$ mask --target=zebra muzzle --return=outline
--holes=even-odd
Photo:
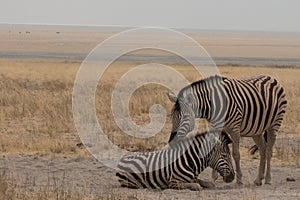
[[[230,173],[228,176],[224,176],[223,178],[224,182],[229,183],[233,181],[235,176],[234,173]]]

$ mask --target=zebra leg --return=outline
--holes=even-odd
[[[215,186],[215,184],[214,183],[210,181],[206,181],[202,180],[199,178],[197,178],[196,181],[201,187],[206,188],[214,188]]]
[[[214,169],[212,171],[212,178],[214,182],[217,180],[218,176],[218,172]]]
[[[176,180],[172,180],[169,185],[169,188],[174,189],[182,190],[187,189],[195,191],[199,191],[202,190],[202,186],[201,188],[200,184],[196,183],[189,183]]]
[[[240,147],[239,143],[240,137],[239,138],[239,133],[237,134],[232,135],[232,143],[233,157],[235,162],[237,177],[237,184],[243,184],[242,181],[242,173],[240,165],[240,158],[239,145]]]
[[[276,138],[275,130],[272,129],[267,131],[267,138],[266,153],[267,167],[266,171],[265,184],[271,184],[271,162],[273,146],[274,146]]]
[[[266,144],[262,135],[257,135],[253,137],[253,139],[258,148],[260,155],[260,162],[258,171],[258,175],[254,182],[255,185],[262,185],[262,181],[264,178],[265,169],[266,157]]]

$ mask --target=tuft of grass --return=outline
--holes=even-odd
[[[35,186],[34,181],[29,181],[28,184],[20,185],[20,181],[19,181],[11,175],[8,174],[7,171],[2,171],[0,174],[0,199],[6,199],[10,200],[21,199],[27,200],[26,199],[38,200],[40,199],[71,200],[92,199],[96,199],[85,191],[81,192],[79,191],[71,185],[65,183],[64,177],[61,178],[57,177],[48,177],[48,183],[44,186],[38,186],[40,187]]]
[[[278,143],[275,147],[275,157],[279,158],[280,160],[288,162],[297,166],[300,166],[300,146],[299,142],[295,143],[288,139],[286,143]]]
[[[17,195],[16,188],[16,183],[15,183],[9,179],[6,173],[6,171],[2,171],[1,173],[0,171],[0,199],[6,199],[10,200],[15,199]]]

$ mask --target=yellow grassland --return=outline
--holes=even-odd
[[[4,154],[36,154],[47,155],[51,154],[76,155],[86,154],[75,145],[81,142],[77,136],[72,113],[72,88],[80,63],[56,62],[44,62],[1,60],[0,65],[0,152]],[[164,128],[154,137],[146,139],[135,139],[125,135],[117,126],[112,115],[110,102],[112,92],[117,80],[136,64],[114,63],[105,73],[98,85],[95,99],[98,120],[105,133],[117,144],[130,150],[145,149],[158,149],[166,144],[170,133],[171,125],[169,118]],[[298,103],[300,99],[299,80],[300,70],[296,68],[254,67],[223,66],[218,68],[223,76],[234,78],[244,78],[261,74],[269,75],[279,80],[285,89],[288,101],[287,111],[279,137],[298,137],[300,114],[300,107]],[[166,111],[170,112],[172,106],[165,94],[169,90],[159,85],[147,84],[135,91],[130,100],[130,114],[134,121],[140,125],[148,124],[150,119],[148,113],[151,106],[156,103],[165,107]],[[192,67],[188,66],[173,65],[173,67],[183,74],[191,81],[195,81],[199,79]],[[201,128],[205,130],[206,124],[201,121]]]

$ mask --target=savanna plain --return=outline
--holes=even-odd
[[[72,110],[72,93],[74,83],[81,61],[57,60],[21,59],[2,56],[0,62],[0,199],[300,199],[300,193],[300,108],[299,104],[300,100],[300,66],[261,65],[257,66],[232,64],[223,64],[218,67],[221,75],[231,78],[245,78],[261,74],[271,76],[277,79],[285,89],[288,102],[287,111],[281,128],[277,135],[277,140],[273,151],[272,166],[272,185],[255,186],[253,182],[256,177],[259,160],[259,155],[249,155],[248,150],[253,143],[250,138],[242,138],[241,151],[241,162],[244,183],[241,187],[234,182],[226,184],[219,178],[216,183],[216,187],[196,192],[185,190],[156,190],[142,189],[138,190],[121,188],[115,176],[115,170],[104,165],[92,156],[81,142],[75,127]],[[142,151],[159,150],[167,145],[171,128],[171,122],[168,117],[162,130],[154,136],[146,139],[132,137],[123,133],[117,125],[111,110],[111,96],[117,82],[124,74],[138,65],[138,63],[123,61],[113,62],[103,75],[98,84],[95,96],[95,106],[98,121],[107,137],[117,145],[129,151]],[[6,28],[1,29],[1,44],[0,51],[18,55],[28,52],[37,52],[86,53],[93,48],[101,35],[101,39],[113,34],[110,32],[103,33],[100,31],[86,32],[43,30],[26,32],[23,27],[18,30]],[[154,84],[146,84],[136,90],[131,97],[129,103],[130,116],[137,125],[146,125],[150,123],[149,110],[153,104],[161,104],[167,112],[171,112],[172,104],[165,95],[169,90],[162,86]],[[222,49],[226,49],[226,45],[232,44],[227,52],[234,54],[235,46],[241,43],[232,37],[223,38],[218,35],[214,38],[204,37],[204,42],[213,55],[220,56]],[[177,70],[191,82],[199,80],[194,68],[187,64],[170,63],[170,66]],[[257,51],[250,52],[251,48],[258,47],[247,43],[250,48],[239,53],[256,57]],[[207,122],[199,119],[199,131],[207,130]],[[276,46],[265,45],[268,50],[274,48],[274,58],[281,52]],[[210,169],[199,176],[210,181]],[[93,38],[92,42],[83,40],[88,35]],[[293,46],[289,46],[284,51],[286,55]],[[297,55],[293,50],[292,56],[294,59]],[[67,39],[77,37],[76,41]],[[297,45],[298,56],[300,51]]]

